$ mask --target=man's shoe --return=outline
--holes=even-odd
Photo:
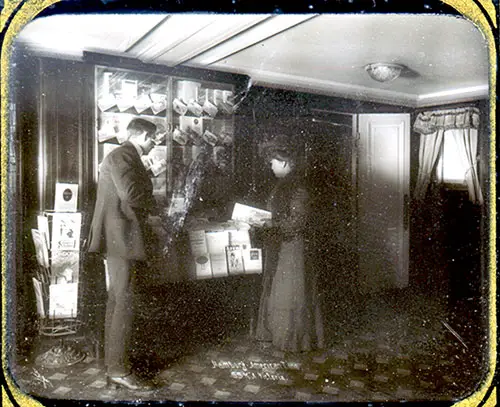
[[[115,389],[119,387],[125,388],[131,390],[145,391],[153,389],[152,387],[146,384],[141,382],[134,374],[130,374],[122,377],[117,377],[107,376],[107,382],[108,388]]]

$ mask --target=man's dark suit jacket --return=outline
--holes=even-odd
[[[153,234],[147,222],[148,216],[155,209],[155,201],[153,195],[153,186],[149,176],[134,145],[129,142],[125,142],[106,156],[101,164],[95,208],[89,236],[89,251],[130,260],[145,260],[149,257],[153,238]]]

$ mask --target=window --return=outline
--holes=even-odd
[[[466,178],[467,171],[470,171],[469,167],[469,163],[464,160],[455,134],[456,130],[447,130],[444,134],[440,157],[437,164],[436,171],[437,180],[445,184],[450,187],[462,189],[467,189]],[[477,130],[471,129],[470,132],[477,132]]]

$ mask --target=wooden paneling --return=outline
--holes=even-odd
[[[89,67],[79,62],[46,59],[42,59],[40,65],[40,120],[41,126],[39,136],[45,152],[44,168],[45,192],[42,196],[42,209],[53,209],[54,199],[54,190],[56,182],[78,183],[80,189],[78,206],[79,210],[85,209],[82,207],[86,189],[85,178],[90,168],[87,139],[91,130],[87,127],[89,123],[88,116],[93,114],[88,98],[88,83],[93,80]]]

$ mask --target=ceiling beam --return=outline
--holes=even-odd
[[[197,33],[197,36],[191,38],[183,43],[183,50],[182,55],[176,55],[174,66],[179,65],[195,58],[202,54],[215,48],[227,41],[252,29],[256,26],[274,18],[269,15],[243,15],[225,16],[220,19],[215,21],[203,30]],[[161,57],[157,58],[161,61]]]
[[[153,34],[159,27],[167,22],[167,20],[172,16],[168,15],[163,19],[161,20],[149,30],[140,38],[136,41],[129,47],[124,51],[127,52],[133,52],[135,48],[140,48],[141,45],[150,40],[150,38]]]
[[[203,29],[214,21],[217,17],[216,15],[206,14],[196,14],[191,16],[187,25],[185,16],[173,14],[154,27],[148,34],[147,41],[141,41],[134,47],[130,49],[128,53],[144,62],[154,62],[157,58],[185,41]]]
[[[281,15],[273,17],[229,39],[218,46],[211,49],[186,62],[197,65],[206,66],[216,63],[221,60],[229,57],[272,37],[314,18],[319,15],[301,15]]]

